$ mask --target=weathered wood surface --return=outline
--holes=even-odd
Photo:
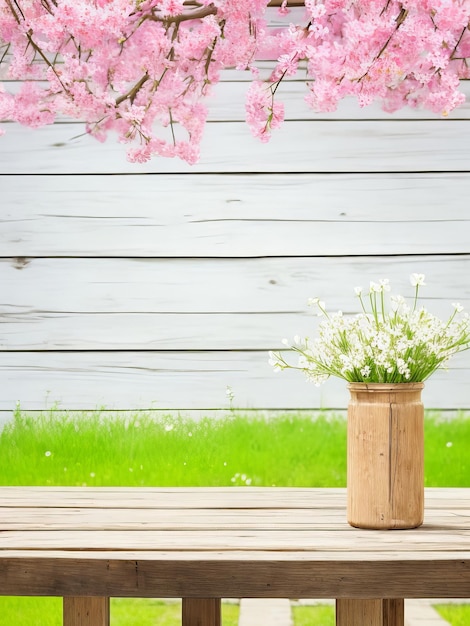
[[[438,255],[395,258],[383,257],[337,257],[330,259],[310,257],[242,259],[136,259],[12,258],[0,259],[1,305],[3,313],[79,312],[84,313],[178,313],[307,312],[307,298],[321,296],[330,311],[341,309],[345,313],[358,312],[359,304],[353,288],[358,285],[368,288],[369,280],[389,278],[394,291],[409,298],[415,294],[408,277],[415,270],[426,274],[426,285],[420,291],[420,301],[438,315],[450,314],[453,310],[451,303],[458,299],[465,306],[470,304],[470,284],[466,280],[470,264],[470,254],[452,256]]]
[[[300,121],[286,122],[267,146],[252,137],[246,124],[242,122],[208,123],[201,146],[201,161],[193,167],[175,159],[156,158],[144,165],[126,162],[124,146],[111,137],[102,145],[89,136],[84,136],[81,124],[58,124],[33,131],[13,124],[5,125],[7,133],[1,139],[0,172],[14,174],[157,173],[272,172],[372,172],[466,172],[470,166],[468,148],[470,129],[466,121],[454,120],[418,121],[414,120],[372,121],[327,121]]]
[[[63,603],[63,626],[110,626],[110,607],[109,598],[105,597],[65,597]]]
[[[182,598],[182,626],[221,626],[221,598]]]
[[[467,204],[470,193],[470,182],[468,174],[413,174],[341,175],[293,174],[168,176],[152,175],[114,176],[108,175],[66,176],[1,176],[2,202],[0,213],[0,243],[2,256],[159,257],[223,257],[373,255],[469,253],[470,215]]]
[[[214,409],[229,406],[225,387],[231,386],[235,396],[234,405],[240,409],[262,407],[266,409],[342,409],[347,405],[348,397],[345,382],[339,379],[332,379],[320,388],[308,383],[295,370],[275,375],[269,365],[266,351],[243,351],[118,352],[62,352],[51,351],[47,352],[0,352],[0,410],[13,410],[19,400],[24,410],[46,409],[56,404],[60,407],[75,410],[102,407],[113,410],[152,409]],[[440,409],[470,408],[468,352],[454,359],[450,371],[439,371],[427,383],[422,397],[426,407]]]
[[[404,626],[404,599],[394,599],[382,600],[378,599],[364,600],[339,599],[336,603],[336,626],[355,626],[360,624],[362,626]]]
[[[6,595],[114,596],[208,598],[233,597],[401,598],[406,597],[468,597],[470,581],[470,517],[466,518],[459,530],[447,525],[448,515],[460,517],[463,509],[470,510],[470,489],[426,490],[427,500],[435,505],[426,511],[425,524],[419,529],[405,532],[363,531],[351,528],[346,522],[346,490],[292,489],[150,489],[24,488],[2,487],[0,491],[0,517],[4,508],[10,513],[15,510],[19,525],[27,512],[44,505],[43,517],[38,519],[36,530],[3,530],[0,534],[0,593]],[[181,513],[191,519],[193,510],[199,513],[204,504],[209,507],[213,522],[218,522],[218,531],[211,524],[181,529],[178,522]],[[141,530],[141,510],[157,516],[176,515],[174,522],[163,530]],[[84,525],[79,532],[68,529],[70,519],[82,510],[83,501],[97,521],[97,527]],[[265,513],[288,515],[290,523],[273,529],[270,523],[250,527],[250,521]],[[111,519],[121,509],[128,519],[120,530],[106,530]],[[312,515],[312,527],[307,530],[298,527],[298,515],[308,512]],[[246,522],[234,529],[231,520],[232,513]],[[48,530],[44,529],[44,515],[56,521]],[[62,514],[65,527],[57,526]],[[338,513],[343,514],[343,522],[338,522]]]
[[[85,126],[62,118],[56,125],[36,131],[5,123],[6,135],[0,139],[0,181],[3,189],[0,210],[0,382],[3,417],[20,401],[24,409],[38,410],[59,401],[64,408],[85,409],[103,405],[114,409],[159,408],[198,410],[227,407],[226,386],[231,385],[240,408],[345,408],[348,396],[342,381],[332,381],[318,390],[291,372],[276,378],[266,361],[267,350],[281,348],[281,338],[313,333],[317,320],[306,307],[307,297],[321,295],[333,310],[356,311],[352,287],[386,276],[403,292],[409,272],[427,273],[424,303],[438,315],[447,315],[450,301],[470,305],[468,273],[470,232],[468,207],[470,158],[468,148],[470,106],[468,102],[444,119],[423,110],[403,109],[389,116],[376,104],[362,110],[352,98],[341,102],[335,114],[314,114],[302,100],[306,90],[303,72],[281,85],[278,96],[286,102],[286,123],[267,146],[252,138],[244,121],[244,99],[251,73],[227,69],[208,100],[209,120],[200,164],[193,168],[177,160],[156,159],[146,165],[128,164],[124,147],[111,137],[104,145],[83,134]],[[465,355],[426,384],[425,407],[455,408],[470,407],[468,387],[470,356]],[[304,19],[302,7],[283,17],[272,7],[267,13],[271,29]],[[258,61],[262,76],[267,76],[273,67],[272,61]],[[461,90],[470,96],[470,81],[462,81]],[[19,85],[9,81],[6,87],[14,91]]]
[[[316,112],[304,101],[309,92],[304,79],[305,73],[299,71],[297,78],[284,80],[281,84],[276,94],[277,100],[283,102],[285,106],[285,121],[300,120],[310,120],[314,121],[327,120],[383,120],[387,121],[412,119],[417,120],[444,120],[443,116],[424,109],[406,107],[391,114],[383,111],[379,103],[373,103],[365,108],[360,106],[355,98],[346,98],[339,103],[336,112]],[[212,93],[204,102],[208,110],[208,122],[216,121],[220,122],[235,121],[244,122],[246,117],[245,108],[246,94],[253,75],[249,72],[244,72],[233,69],[222,71],[223,81],[212,87]],[[466,120],[470,118],[470,81],[461,81],[460,91],[466,96],[467,100],[459,107],[451,111],[445,119],[454,120]],[[6,81],[2,84],[9,93],[18,93],[21,83],[13,81]],[[272,64],[260,63],[261,75],[266,77],[270,74]],[[75,121],[59,114],[55,120],[60,123]]]

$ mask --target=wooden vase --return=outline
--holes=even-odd
[[[351,383],[349,387],[351,398],[348,409],[347,480],[348,510],[348,523],[355,527],[369,529],[403,529],[416,528],[422,524],[424,513],[424,408],[420,398],[424,383],[387,384]]]

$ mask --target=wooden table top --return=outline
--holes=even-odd
[[[470,597],[470,489],[426,489],[425,525],[415,530],[376,531],[352,529],[346,522],[346,491],[342,489],[246,488],[130,488],[0,487],[0,595],[28,595],[142,597],[194,597],[381,598]]]

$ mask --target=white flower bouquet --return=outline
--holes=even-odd
[[[355,316],[343,316],[341,311],[329,314],[324,303],[319,298],[309,299],[309,304],[316,307],[319,315],[324,318],[320,323],[317,335],[314,339],[295,337],[293,346],[286,339],[282,342],[299,355],[297,365],[290,365],[280,352],[270,352],[269,362],[277,372],[288,368],[301,370],[311,382],[319,385],[333,375],[349,382],[384,383],[402,383],[423,382],[439,368],[445,367],[451,356],[470,347],[470,319],[468,313],[462,313],[464,307],[454,302],[452,312],[447,320],[441,320],[430,313],[423,307],[418,307],[418,289],[426,283],[424,274],[411,274],[410,281],[415,290],[414,301],[409,305],[401,295],[384,296],[391,290],[388,278],[370,284],[369,292],[364,294],[362,288],[356,286],[355,291],[363,311]]]

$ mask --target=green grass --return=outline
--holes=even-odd
[[[292,612],[293,620],[295,626],[335,626],[335,610],[333,606],[323,605],[319,605],[317,606],[292,606]]]
[[[204,419],[197,421],[167,415],[155,419],[147,414],[136,414],[124,419],[105,419],[102,413],[76,415],[52,411],[35,418],[19,412],[0,434],[0,485],[23,485],[222,486],[226,485],[331,487],[346,485],[346,425],[343,417],[320,413],[314,418],[303,415],[287,414],[271,419],[233,414],[222,420]],[[468,486],[470,482],[470,418],[463,414],[451,420],[444,420],[433,414],[426,417],[425,442],[425,485],[430,486]]]
[[[161,600],[116,598],[111,600],[110,610],[112,626],[157,626],[175,626],[181,622],[181,602],[166,602]],[[22,626],[62,626],[62,598],[40,597],[6,597],[0,599],[0,625],[5,626],[15,624]],[[224,626],[238,626],[239,606],[235,604],[222,603],[222,617]]]
[[[439,614],[453,626],[469,626],[470,622],[470,605],[455,605],[449,604],[447,605],[435,605],[434,607]]]
[[[249,417],[233,412],[223,420],[205,419],[198,421],[167,415],[157,417],[140,413],[123,418],[110,419],[100,410],[92,414],[70,414],[54,410],[35,418],[18,410],[0,434],[0,485],[174,486],[219,486],[242,485],[263,486],[346,486],[346,423],[344,418],[327,413],[310,416],[303,414],[285,414],[269,420],[261,416]],[[470,416],[462,414],[451,420],[441,419],[438,414],[428,413],[426,417],[425,440],[425,481],[427,486],[470,486],[470,463],[468,452],[470,441]],[[174,626],[180,621],[178,604],[145,599],[141,600],[116,599],[111,602],[112,626],[130,626],[137,623],[141,626]],[[9,626],[14,623],[36,626],[59,626],[61,618],[61,600],[57,598],[18,598],[2,597],[0,601],[0,626]],[[295,626],[329,626],[334,624],[334,608],[327,606],[314,607],[294,607]],[[454,626],[470,625],[470,607],[451,606],[439,609],[448,612],[443,616]],[[224,626],[233,626],[237,623],[238,606],[224,606]]]

